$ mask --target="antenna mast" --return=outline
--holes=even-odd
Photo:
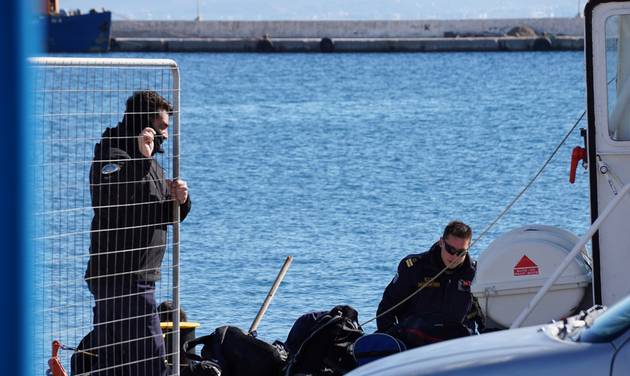
[[[201,20],[200,15],[200,0],[197,0],[197,15],[195,19],[195,21],[199,21]]]

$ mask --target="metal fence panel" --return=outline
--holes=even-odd
[[[179,269],[179,211],[172,200],[168,200],[174,215],[161,222],[153,219],[154,212],[141,209],[145,205],[157,205],[152,200],[124,188],[137,182],[113,180],[105,190],[117,189],[122,198],[106,208],[93,206],[90,190],[90,169],[93,164],[95,145],[100,142],[104,131],[122,122],[127,98],[140,89],[155,91],[173,105],[168,141],[162,145],[163,151],[151,157],[161,165],[167,178],[175,180],[179,175],[179,74],[177,65],[173,60],[142,59],[34,58],[29,61],[34,67],[33,116],[35,120],[33,139],[33,175],[36,213],[33,218],[34,292],[32,303],[36,307],[33,374],[45,375],[53,339],[67,347],[58,354],[61,362],[70,373],[71,354],[86,334],[97,327],[109,330],[130,330],[141,319],[150,320],[156,313],[141,313],[133,297],[145,297],[145,292],[131,292],[123,287],[121,296],[108,296],[98,300],[106,309],[127,312],[108,322],[99,321],[95,326],[92,321],[95,299],[88,289],[84,276],[90,255],[91,238],[98,231],[111,233],[110,229],[91,230],[91,222],[96,213],[132,213],[129,220],[110,218],[121,234],[147,234],[154,228],[168,224],[164,258],[161,264],[161,277],[155,284],[154,296],[157,304],[169,300],[174,302],[172,344],[179,344]],[[135,363],[148,361],[151,351],[129,356],[130,343],[143,344],[141,332],[112,336],[106,347],[114,350],[114,355],[104,354],[103,346],[84,348],[87,358],[111,357],[106,368],[128,372]],[[109,260],[126,255],[140,258],[138,249],[129,248],[129,243],[146,247],[143,240],[126,243],[121,239],[122,246],[107,246],[102,256]],[[101,276],[104,281],[137,280],[141,274],[132,264],[122,270],[110,270],[109,279]],[[165,352],[175,369],[179,371],[179,346],[174,345]]]

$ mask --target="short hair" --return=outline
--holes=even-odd
[[[166,300],[160,304],[157,308],[158,313],[160,322],[173,322],[175,310],[176,312],[174,302],[170,300]],[[187,321],[186,313],[180,306],[180,321],[184,322]]]
[[[472,229],[466,224],[458,220],[454,220],[449,223],[444,229],[443,238],[446,239],[448,235],[451,235],[459,238],[466,239],[472,239]]]
[[[142,91],[137,91],[133,93],[133,95],[128,98],[126,102],[126,113],[145,114],[152,114],[156,116],[160,110],[166,110],[170,115],[173,111],[172,105],[163,97],[155,91],[149,90]]]

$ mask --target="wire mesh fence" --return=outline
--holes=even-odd
[[[125,375],[161,375],[171,371],[163,369],[166,358],[179,369],[178,346],[164,349],[157,313],[157,305],[166,301],[174,302],[162,315],[172,314],[174,343],[179,343],[178,292],[179,228],[180,212],[176,197],[171,197],[170,180],[179,176],[179,77],[177,65],[172,60],[36,58],[31,60],[35,80],[33,86],[34,119],[32,179],[35,185],[35,213],[33,217],[34,283],[32,302],[36,308],[33,374],[42,375],[47,372],[52,340],[58,340],[63,346],[58,358],[62,365],[74,374]],[[138,132],[148,128],[153,129],[153,139],[138,141]],[[143,145],[154,146],[149,154],[139,149]],[[162,100],[172,107],[165,109]]]

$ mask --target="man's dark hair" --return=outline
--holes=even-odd
[[[455,220],[450,222],[446,227],[443,234],[443,238],[446,239],[448,235],[451,235],[459,238],[466,239],[472,239],[472,230],[469,226],[464,223],[460,221]]]
[[[173,108],[167,100],[155,91],[148,90],[137,91],[127,99],[125,113],[122,120],[120,130],[121,135],[127,137],[126,142],[125,150],[133,150],[136,148],[134,138],[146,127],[153,127],[152,121],[157,118],[160,110],[166,111],[169,115],[173,112]],[[162,153],[161,143],[165,141],[163,137],[155,137],[155,147],[153,153]],[[160,134],[157,128],[155,133]]]
[[[157,308],[160,320],[160,322],[170,322],[174,321],[173,316],[176,310],[173,301],[167,300],[161,303]],[[180,321],[184,322],[187,321],[186,313],[180,306]]]
[[[155,91],[145,90],[147,91],[137,91],[127,99],[125,112],[146,115],[153,115],[150,117],[155,117],[160,110],[166,110],[170,115],[173,111],[173,108],[167,100]]]

